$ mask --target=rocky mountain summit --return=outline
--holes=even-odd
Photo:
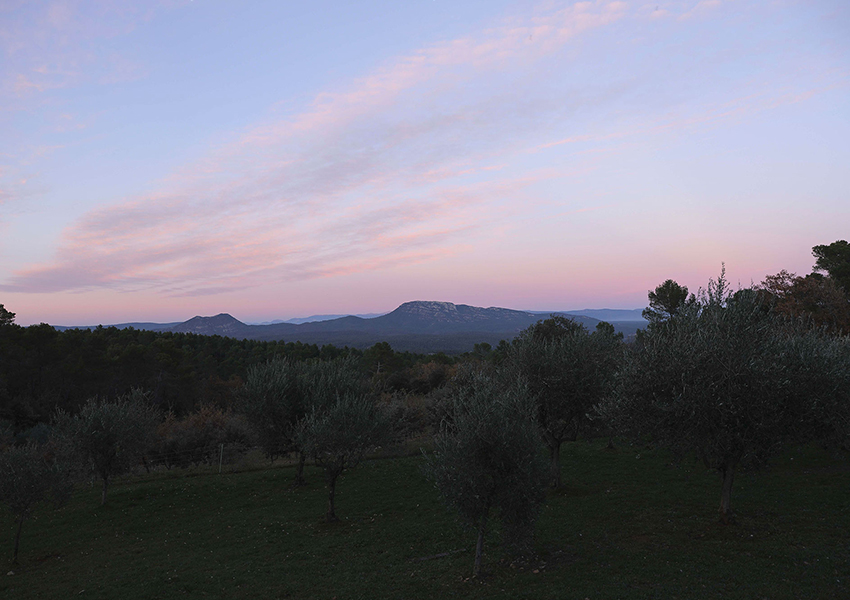
[[[515,333],[545,317],[527,312],[495,307],[485,308],[447,302],[425,301],[406,302],[388,314],[370,321],[380,322],[381,328],[422,333],[442,333],[468,331],[509,332]],[[596,320],[582,317],[578,319],[588,325],[591,321],[595,327]]]
[[[526,319],[532,313],[496,307],[484,308],[461,304],[457,305],[449,302],[427,301],[410,301],[402,304],[391,314],[443,323],[468,323],[484,321],[522,319]]]

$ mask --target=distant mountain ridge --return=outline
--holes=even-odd
[[[403,351],[456,353],[471,350],[475,343],[485,342],[495,346],[502,339],[511,339],[522,330],[549,315],[495,307],[485,308],[447,302],[429,301],[412,301],[404,303],[391,312],[377,317],[365,318],[350,315],[331,319],[306,322],[300,324],[283,322],[260,325],[246,324],[225,313],[209,317],[197,316],[179,324],[123,324],[116,327],[133,326],[140,329],[232,337],[242,339],[269,341],[285,340],[322,345],[328,344],[364,348],[383,341],[389,342],[395,349]],[[571,317],[592,331],[600,320],[590,316],[567,313],[550,313]],[[638,325],[624,321],[613,325],[627,336],[633,335]]]
[[[643,309],[606,309],[589,309],[562,311],[528,311],[537,314],[549,314],[553,312],[560,314],[564,314],[586,316],[609,322],[638,322],[646,324],[646,320],[642,315]]]
[[[362,314],[351,315],[347,314],[335,314],[313,315],[306,317],[299,317],[287,319],[279,319],[257,323],[247,323],[250,325],[270,325],[283,323],[298,324],[331,320],[341,318],[347,316],[355,316],[366,319],[381,316],[387,313],[366,313]]]

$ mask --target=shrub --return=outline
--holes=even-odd
[[[179,420],[170,412],[163,422],[159,424],[156,430],[156,439],[153,456],[154,461],[163,464],[169,469],[173,466],[185,467],[204,463],[212,464],[218,460],[222,445],[227,445],[242,450],[248,448],[249,440],[248,424],[238,415],[223,409],[207,405],[203,405],[196,411]]]

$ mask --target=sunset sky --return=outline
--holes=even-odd
[[[811,246],[850,238],[850,3],[845,1],[738,0],[511,2],[499,0],[316,1],[0,1],[0,302],[17,314],[17,323],[85,324],[180,320],[223,312],[250,322],[326,313],[385,312],[410,299],[536,310],[644,307],[647,291],[670,277],[696,291],[725,264],[729,280],[744,287],[782,269],[804,274],[812,270]]]

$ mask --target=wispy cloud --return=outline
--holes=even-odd
[[[653,135],[674,133],[680,135],[688,134],[752,117],[760,113],[784,106],[800,103],[830,91],[850,87],[850,72],[833,73],[831,82],[808,89],[791,89],[787,88],[771,89],[734,98],[718,103],[710,103],[669,111],[663,114],[649,118],[638,126],[591,134],[582,134],[539,144],[527,149],[526,152],[535,153],[562,146],[573,145],[579,146],[612,142]],[[592,152],[608,152],[611,148],[594,148],[576,151],[577,153]]]
[[[320,93],[305,111],[281,122],[254,127],[198,163],[182,168],[155,194],[93,212],[66,231],[55,261],[18,270],[0,289],[30,292],[54,292],[107,288],[117,290],[158,289],[165,293],[193,295],[246,287],[274,281],[310,278],[425,260],[451,252],[463,235],[485,227],[500,214],[499,204],[536,180],[527,174],[487,179],[498,159],[522,146],[521,140],[545,126],[545,115],[534,115],[539,106],[524,107],[519,97],[504,89],[495,94],[471,95],[466,91],[492,74],[514,76],[529,64],[551,55],[581,33],[610,24],[625,15],[623,2],[586,2],[538,13],[525,20],[511,19],[483,32],[425,48],[395,60],[342,90]]]
[[[686,20],[703,15],[708,12],[718,8],[724,3],[723,0],[697,0],[691,8],[679,16],[679,20]]]

